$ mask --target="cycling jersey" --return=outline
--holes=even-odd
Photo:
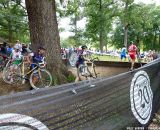
[[[133,45],[130,45],[128,50],[129,52],[130,57],[131,59],[135,59],[136,57],[137,49],[136,45],[132,44]]]
[[[84,54],[83,55],[84,51],[82,50],[80,51],[79,51],[78,55],[78,59],[76,63],[76,67],[78,68],[80,64],[84,64],[85,59],[84,58],[83,56]]]
[[[44,58],[44,56],[40,54],[36,53],[34,53],[32,57],[33,59],[33,63],[39,63],[43,62]]]
[[[136,54],[137,50],[137,49],[136,45],[133,44],[129,46],[129,50],[128,48],[129,53]]]
[[[13,64],[16,64],[17,65],[21,63],[22,61],[22,57],[23,57],[20,51],[17,51],[13,50],[11,54],[11,59],[13,60]]]
[[[33,63],[37,63],[36,64],[44,62],[44,56],[42,54],[34,53],[33,52],[32,57]],[[31,64],[31,69],[33,69],[36,65],[35,64]]]

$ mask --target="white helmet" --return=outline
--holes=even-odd
[[[14,47],[14,49],[19,50],[19,46],[16,44]]]
[[[15,44],[14,48],[18,50],[22,51],[22,45],[20,44]]]

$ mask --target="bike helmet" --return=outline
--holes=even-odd
[[[87,46],[86,45],[82,45],[81,48],[83,49],[87,49]]]
[[[19,46],[16,44],[14,47],[14,49],[19,50]]]

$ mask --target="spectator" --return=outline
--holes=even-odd
[[[131,66],[130,70],[132,71],[134,67],[136,57],[137,51],[138,50],[136,46],[132,41],[131,44],[128,49],[129,54],[131,62]]]
[[[153,60],[157,59],[158,57],[158,55],[155,51],[154,49],[153,52],[152,56]]]
[[[8,56],[9,54],[10,56],[13,50],[13,48],[9,45],[7,49]]]
[[[121,60],[123,60],[124,57],[126,61],[126,47],[124,45],[121,51],[121,55],[119,56],[121,56]]]

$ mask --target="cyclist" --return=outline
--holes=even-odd
[[[18,40],[16,40],[16,42],[15,46],[18,46],[20,51],[22,52],[22,43]]]
[[[45,54],[45,51],[46,49],[42,47],[39,47],[36,53],[31,53],[30,57],[31,55],[32,58],[32,62],[28,56],[27,61],[31,64],[30,68],[31,70],[36,67],[36,64],[40,64],[40,63],[44,65],[45,65],[45,60],[44,62],[45,56],[44,58]],[[34,85],[37,81],[38,83],[38,77],[36,75],[35,73],[35,75],[32,80],[34,81],[32,81]]]
[[[17,70],[18,66],[22,61],[22,57],[23,57],[20,50],[21,49],[17,44],[16,46],[15,44],[14,49],[12,52],[10,56],[12,64],[9,69],[10,69],[10,76],[9,74],[8,78],[10,81],[11,84],[13,81],[13,79],[11,75],[13,73]]]
[[[30,55],[32,57],[32,62],[30,62],[31,63],[31,69],[33,69],[36,65],[35,64],[44,63],[45,51],[46,49],[42,47],[39,47],[36,53],[31,53],[31,55]],[[34,63],[36,63],[34,64]]]
[[[85,58],[87,46],[86,45],[82,45],[84,46],[81,46],[81,49],[78,53],[78,59],[76,63],[77,72],[77,76],[75,80],[75,82],[82,80],[81,79],[79,74],[78,71],[82,71],[83,70],[78,70],[79,66],[84,64],[85,61],[90,61],[86,58]]]
[[[136,55],[138,51],[138,50],[136,46],[132,41],[131,44],[128,49],[129,54],[131,62],[131,66],[130,70],[132,71],[134,67],[136,56]]]
[[[85,57],[86,53],[87,55],[86,51],[87,47],[86,45],[82,45],[81,48],[81,50],[79,50],[78,55],[78,59],[76,63],[77,72],[77,76],[76,77],[75,82],[77,82],[81,80],[81,78],[79,74],[80,73],[78,72],[83,70],[79,70],[79,66],[84,64],[85,61],[90,61],[86,58]],[[74,89],[72,89],[72,93],[77,94],[76,90]]]
[[[11,54],[10,56],[11,58],[12,63],[13,61],[13,65],[17,65],[21,63],[23,55],[22,57],[22,54],[20,50],[22,49],[17,45],[16,46],[15,44],[14,49]]]

